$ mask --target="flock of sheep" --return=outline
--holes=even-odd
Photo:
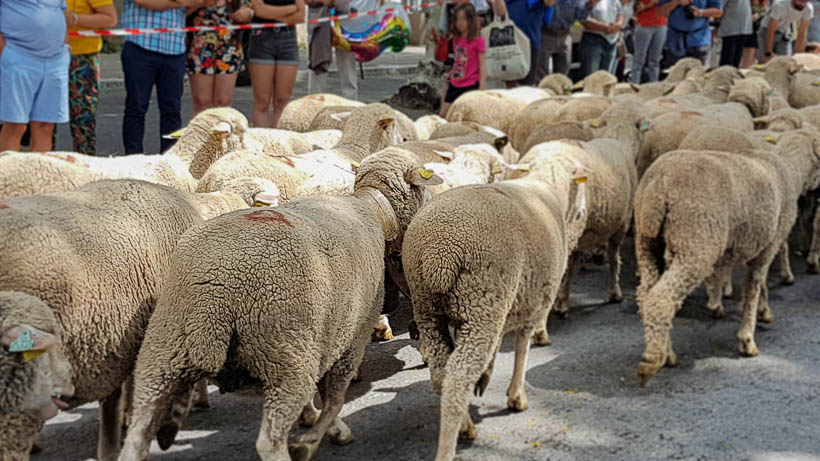
[[[70,153],[0,153],[0,316],[3,350],[0,360],[0,459],[28,459],[39,429],[59,410],[100,401],[99,460],[142,460],[155,436],[163,450],[172,444],[192,405],[207,405],[207,381],[228,392],[249,385],[263,389],[264,411],[256,448],[263,460],[311,459],[326,433],[335,443],[350,443],[353,433],[338,416],[371,337],[392,338],[387,315],[400,291],[413,302],[413,332],[442,405],[437,460],[454,459],[458,438],[474,439],[477,431],[467,411],[470,395],[485,392],[503,335],[515,334],[515,362],[506,405],[516,411],[528,409],[524,383],[529,343],[548,345],[547,314],[567,315],[572,278],[586,257],[604,255],[610,267],[609,300],[623,300],[619,279],[621,243],[633,229],[640,281],[636,294],[647,346],[637,368],[642,386],[664,366],[677,364],[669,332],[685,297],[704,282],[714,315],[725,315],[721,300],[732,291],[731,270],[736,264],[748,267],[741,291],[740,354],[757,355],[755,323],[773,321],[765,279],[777,255],[784,284],[795,280],[788,265],[788,235],[798,215],[798,198],[820,185],[820,68],[813,55],[796,55],[745,72],[728,66],[706,71],[697,60],[682,59],[662,82],[641,85],[619,84],[606,72],[595,73],[576,85],[561,75],[547,76],[537,88],[475,91],[458,98],[445,119],[427,115],[414,122],[384,104],[363,104],[327,94],[307,96],[288,105],[277,130],[249,128],[244,115],[230,108],[211,109],[194,118],[173,148],[163,155],[102,158]],[[297,421],[312,428],[289,442],[288,434]],[[817,271],[820,244],[813,239],[809,269]]]

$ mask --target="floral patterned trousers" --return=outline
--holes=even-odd
[[[90,155],[94,155],[96,151],[96,117],[100,80],[100,52],[91,54],[73,55],[71,60],[69,81],[70,128],[75,152]]]

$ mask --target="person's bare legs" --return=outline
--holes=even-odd
[[[199,73],[189,74],[189,78],[193,102],[193,115],[194,117],[201,112],[214,106],[213,95],[215,91],[215,76]]]
[[[285,108],[290,101],[295,84],[298,70],[298,65],[280,66],[275,67],[273,103],[274,107],[274,114],[272,127],[276,128],[279,120]]]
[[[238,73],[233,73],[231,74],[219,74],[215,76],[212,95],[212,107],[231,107],[233,103],[233,99],[236,82],[238,77]]]
[[[750,68],[756,63],[758,54],[758,48],[751,48],[745,47],[742,53],[742,57],[740,67],[743,68]]]
[[[50,152],[52,149],[52,135],[55,125],[54,123],[38,122],[32,121],[30,123],[31,137],[30,152]]]
[[[27,124],[3,122],[2,130],[0,130],[0,152],[8,150],[19,151],[22,138],[27,128]]]
[[[249,70],[251,77],[252,88],[254,97],[252,119],[252,123],[254,127],[269,128],[273,127],[269,115],[269,111],[272,99],[273,99],[274,81],[276,66],[267,64],[249,63]]]

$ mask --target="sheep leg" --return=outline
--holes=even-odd
[[[621,246],[625,237],[625,231],[619,232],[610,238],[607,247],[609,266],[610,271],[609,278],[609,302],[614,303],[620,303],[624,299],[620,285],[621,258],[620,253]]]
[[[814,215],[812,237],[809,252],[807,258],[807,273],[814,274],[820,273],[820,208],[818,208]]]
[[[570,305],[569,301],[570,293],[570,287],[573,279],[579,267],[579,258],[576,252],[574,252],[569,256],[566,268],[553,310],[557,314],[559,318],[567,318]]]
[[[758,313],[758,305],[771,261],[776,255],[778,248],[774,246],[774,250],[770,249],[748,263],[748,270],[743,289],[741,316],[742,314],[741,325],[737,335],[739,351],[741,355],[752,357],[758,355],[759,351],[754,340],[754,335]]]
[[[764,282],[761,287],[760,297],[758,303],[758,321],[764,323],[773,323],[773,314],[769,302],[769,293],[768,288],[765,282]]]
[[[455,456],[456,446],[458,438],[474,438],[477,434],[471,421],[467,422],[470,417],[468,411],[470,392],[476,382],[487,368],[501,334],[503,326],[489,322],[467,321],[459,326],[455,348],[446,363],[446,370],[442,387],[440,432],[436,461],[451,461]]]
[[[310,460],[318,449],[325,434],[326,434],[332,426],[331,437],[334,442],[342,445],[352,442],[353,435],[349,428],[344,424],[338,416],[343,407],[345,394],[351,379],[357,369],[356,352],[349,350],[333,365],[320,382],[320,390],[323,403],[323,409],[315,425],[308,431],[298,437],[288,445],[288,449],[293,460]]]
[[[158,444],[162,450],[166,450],[173,445],[176,436],[186,420],[191,408],[194,395],[194,386],[179,386],[179,389],[173,395],[167,412],[162,415],[163,419],[156,436]]]
[[[414,315],[419,330],[421,345],[424,349],[428,366],[430,370],[431,382],[435,394],[441,395],[445,368],[449,355],[453,348],[453,342],[448,327],[448,320],[445,316],[437,315],[432,311],[433,307],[432,303],[422,305],[421,296],[417,296],[414,302]]]
[[[130,424],[132,408],[132,404],[134,391],[134,375],[131,373],[122,386],[122,390],[119,405],[119,411],[121,415],[121,433],[120,440],[124,441],[127,434],[128,427]]]
[[[203,377],[196,384],[194,390],[194,394],[193,405],[198,408],[202,408],[206,409],[211,407],[208,400],[208,384],[207,379]]]
[[[789,254],[789,247],[788,242],[785,241],[778,254],[779,264],[779,274],[781,278],[781,284],[786,285],[792,285],[796,282],[790,265]]]
[[[315,398],[319,397],[318,391],[315,396],[309,400],[309,401],[302,411],[299,418],[299,425],[306,427],[313,427],[316,423],[320,415],[320,410],[316,407],[314,402]]]
[[[374,339],[378,341],[387,341],[393,339],[393,332],[391,327],[389,323],[389,317],[385,314],[381,314],[376,328],[373,335]]]
[[[670,333],[674,316],[685,297],[705,279],[714,264],[703,261],[690,261],[686,264],[679,260],[671,263],[661,278],[648,292],[642,291],[638,298],[639,310],[644,327],[644,336],[646,347],[637,370],[642,388],[664,365],[673,366],[677,364],[677,358],[674,353],[672,346]]]
[[[707,307],[712,313],[715,318],[722,318],[726,315],[722,300],[723,300],[724,291],[727,274],[731,272],[732,264],[721,264],[714,271],[705,281],[706,290],[708,295]]]
[[[474,391],[474,395],[478,397],[482,396],[488,386],[493,372],[495,360],[499,349],[501,345],[500,339],[497,344],[491,360],[488,367],[481,376],[475,386]]]
[[[530,343],[530,339],[533,330],[527,329],[518,332],[516,335],[515,346],[515,358],[513,376],[507,392],[508,398],[507,407],[514,411],[524,411],[528,409],[528,402],[524,387],[527,359]]]
[[[299,416],[304,406],[313,395],[315,391],[315,386],[305,386],[304,383],[313,381],[307,376],[295,376],[286,383],[278,383],[278,387],[268,387],[265,392],[265,401],[260,431],[256,443],[256,450],[262,461],[291,461],[291,456],[288,449],[287,437],[290,429]],[[293,390],[289,392],[284,389]]]
[[[100,461],[116,460],[121,447],[122,423],[120,408],[120,398],[122,394],[122,385],[100,402],[100,419],[99,436],[97,454]]]

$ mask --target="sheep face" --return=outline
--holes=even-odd
[[[63,396],[71,396],[74,392],[72,381],[72,369],[62,349],[57,322],[49,307],[39,299],[26,294],[14,292],[1,292],[0,297],[0,319],[2,326],[0,361],[9,372],[6,376],[9,381],[0,387],[0,410],[23,413],[39,421],[45,421],[57,415],[59,409],[67,409],[68,405],[59,398]]]

